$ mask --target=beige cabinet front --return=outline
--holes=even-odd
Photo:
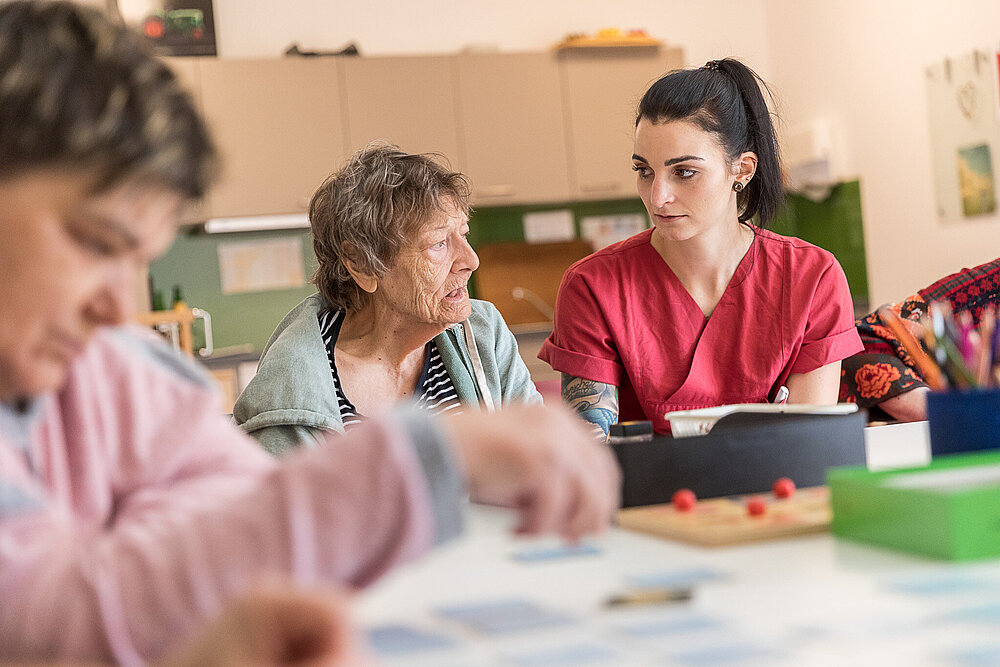
[[[557,57],[550,53],[523,53],[519,54],[482,54],[457,56],[458,70],[458,101],[466,170],[473,182],[473,201],[480,206],[566,201],[570,198],[569,169]]]
[[[163,57],[163,61],[173,72],[184,89],[189,93],[198,109],[202,110],[198,64],[200,59],[191,57]],[[180,223],[186,225],[200,223],[208,217],[207,201],[200,200],[187,203],[180,216]],[[148,289],[143,288],[146,293],[142,302],[148,306],[149,297]]]
[[[569,151],[572,157],[573,199],[596,200],[636,197],[634,176],[631,166],[635,112],[639,100],[649,85],[665,72],[683,66],[682,50],[654,47],[614,49],[610,48],[566,50],[559,54],[566,97]]]
[[[348,148],[353,152],[374,141],[381,140],[393,143],[410,153],[436,152],[444,155],[454,169],[463,169],[459,146],[455,99],[455,67],[453,58],[436,56],[418,57],[379,57],[342,59],[347,107]]]
[[[276,214],[305,213],[312,192],[326,176],[342,164],[346,155],[342,121],[340,92],[336,59],[281,59],[237,60],[200,59],[199,76],[203,109],[222,156],[222,178],[209,194],[209,211],[212,218]]]

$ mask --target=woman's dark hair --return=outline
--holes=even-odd
[[[215,149],[188,93],[182,89],[170,69],[152,55],[142,38],[98,10],[65,2],[18,2],[0,3],[0,178],[9,178],[31,169],[58,167],[83,168],[93,173],[97,192],[125,181],[134,180],[165,186],[189,198],[202,197],[216,171]]]
[[[738,195],[739,221],[745,222],[757,215],[760,226],[765,227],[780,209],[784,198],[779,152],[770,113],[760,88],[771,92],[757,74],[738,60],[728,58],[721,60],[711,61],[701,68],[678,70],[668,73],[652,84],[640,101],[635,125],[643,118],[655,124],[682,120],[692,122],[717,137],[728,159],[734,160],[743,152],[754,152],[758,159],[755,175]]]

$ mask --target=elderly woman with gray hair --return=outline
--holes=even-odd
[[[282,320],[266,345],[256,374],[234,406],[234,419],[270,452],[279,454],[299,445],[316,445],[323,431],[340,431],[405,401],[435,413],[483,408],[491,410],[513,402],[532,403],[542,400],[517,350],[517,343],[493,304],[468,298],[467,283],[480,261],[468,242],[469,183],[462,174],[448,170],[431,156],[408,154],[391,145],[377,144],[363,149],[318,188],[310,203],[309,214],[319,266],[313,278],[319,293],[306,298]]]

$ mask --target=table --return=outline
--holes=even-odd
[[[554,545],[548,540],[518,540],[509,536],[511,514],[495,508],[472,507],[466,535],[420,561],[392,573],[359,597],[357,612],[363,626],[371,630],[395,624],[449,637],[451,647],[379,655],[388,665],[576,665],[749,664],[786,665],[896,664],[901,665],[1000,664],[1000,563],[948,564],[838,540],[826,534],[725,548],[700,548],[616,529],[592,541],[599,553],[525,563],[514,557],[525,550]],[[487,636],[435,613],[444,606],[514,599],[570,618],[566,623]],[[691,601],[610,609],[604,602],[640,577],[687,577],[695,582]],[[904,462],[926,456],[926,426],[867,433],[870,460]]]

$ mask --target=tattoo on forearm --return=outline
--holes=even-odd
[[[573,409],[579,413],[583,419],[595,425],[606,438],[609,433],[610,426],[618,421],[618,398],[616,386],[563,374],[561,383],[563,400]]]

